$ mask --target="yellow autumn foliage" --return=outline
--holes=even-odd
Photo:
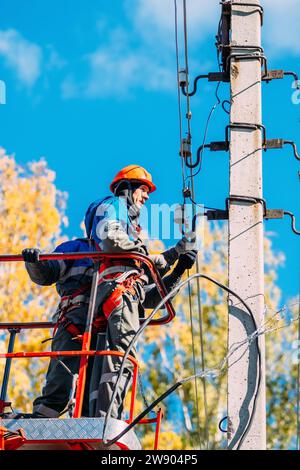
[[[176,317],[171,323],[160,328],[153,327],[146,330],[142,349],[147,358],[147,368],[143,369],[143,380],[147,387],[147,394],[150,402],[162,394],[172,385],[180,379],[191,376],[205,368],[216,368],[227,354],[227,327],[228,317],[226,293],[208,280],[199,280],[201,315],[198,310],[197,280],[192,282],[190,288],[190,300],[188,287],[183,288],[172,301],[176,311]],[[226,414],[227,386],[226,368],[219,376],[205,380],[206,404],[204,400],[204,383],[200,379],[187,382],[183,387],[178,388],[172,396],[158,405],[163,407],[165,416],[162,424],[163,438],[160,445],[160,449],[195,449],[204,448],[217,449],[226,445],[226,436],[219,431],[218,423]],[[225,224],[206,224],[203,233],[203,248],[198,255],[200,272],[209,276],[226,285],[228,276],[227,255],[227,230]],[[276,284],[277,268],[285,261],[282,253],[274,254],[271,240],[265,238],[265,302],[270,310],[276,310],[282,293]],[[277,342],[273,335],[267,338],[268,363],[277,357],[275,350],[280,348],[281,342]],[[154,434],[149,431],[149,435],[144,437],[143,442],[147,449],[151,444]],[[203,333],[201,339],[199,319],[201,319]],[[195,358],[195,366],[193,362],[193,354]],[[202,358],[202,348],[205,353]],[[194,268],[190,274],[195,273]]]
[[[179,379],[191,376],[203,368],[216,367],[227,353],[227,296],[215,285],[205,280],[200,280],[201,317],[198,310],[197,280],[192,282],[189,290],[186,285],[173,300],[177,318],[164,327],[148,327],[139,343],[139,354],[145,394],[149,403],[163,393]],[[55,183],[55,173],[49,170],[44,160],[29,164],[24,168],[17,164],[14,157],[6,155],[4,150],[0,148],[0,253],[18,254],[26,247],[37,247],[46,253],[63,241],[61,230],[67,219],[65,215],[66,195],[57,190]],[[225,439],[218,428],[218,422],[226,413],[226,372],[205,382],[207,400],[205,417],[204,385],[201,380],[192,380],[176,390],[172,396],[159,405],[164,411],[160,441],[160,449],[198,449],[200,444],[205,449],[208,434],[209,449],[220,448]],[[285,354],[284,345],[293,343],[296,337],[296,323],[292,328],[267,336],[267,385],[270,449],[279,446],[284,447],[293,434],[296,365],[291,366]],[[1,322],[18,322],[49,321],[57,302],[57,295],[53,287],[40,287],[30,281],[22,263],[0,263],[0,294]],[[13,361],[8,397],[16,410],[30,411],[32,399],[40,393],[49,359],[17,359]],[[209,275],[225,285],[227,281],[227,237],[225,225],[214,223],[204,225],[203,248],[198,256],[200,272]],[[283,254],[274,254],[271,240],[265,238],[266,283],[265,302],[271,310],[277,309],[281,293],[276,283],[278,267],[284,262]],[[51,334],[45,330],[34,330],[18,333],[14,351],[41,351],[49,348],[49,343],[41,344],[42,340]],[[153,425],[141,425],[137,432],[141,435],[144,450],[153,448],[154,436]],[[7,336],[0,330],[0,352],[6,352]],[[161,252],[164,248],[162,243],[158,241],[151,246],[152,252]],[[145,408],[139,393],[135,415]],[[201,319],[203,332],[203,344],[201,340],[199,318]],[[2,359],[0,366],[0,376],[2,376],[4,364]],[[280,441],[278,429],[284,437]],[[282,414],[282,409],[288,409],[288,413]],[[206,432],[205,418],[209,424]],[[285,375],[291,370],[291,376]]]
[[[158,445],[159,449],[166,450],[184,450],[182,446],[182,441],[179,435],[174,432],[170,427],[166,426],[164,431],[160,433]],[[155,434],[154,431],[151,431],[145,435],[145,436],[142,440],[142,446],[144,450],[153,450],[153,446]]]
[[[0,254],[20,254],[25,247],[36,247],[45,252],[52,251],[54,246],[62,241],[61,232],[62,220],[66,221],[64,214],[66,195],[57,189],[54,183],[55,173],[49,170],[45,161],[34,162],[22,167],[16,163],[14,156],[10,156],[5,153],[4,149],[0,149]],[[33,283],[29,278],[23,263],[0,263],[0,294],[1,322],[30,322],[49,321],[55,310],[58,295],[53,287],[40,287]],[[31,411],[31,400],[40,393],[48,363],[47,359],[13,359],[7,400],[11,401],[14,409],[25,411]],[[38,351],[47,350],[49,343],[41,344],[42,340],[50,336],[50,330],[29,330],[18,332],[14,351]],[[1,330],[0,335],[1,340],[0,344],[1,352],[6,352],[8,336],[7,331]],[[3,373],[4,360],[0,362],[0,377]]]

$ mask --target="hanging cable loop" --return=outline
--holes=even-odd
[[[227,420],[228,418],[228,416],[223,417],[219,422],[218,425],[219,430],[223,433],[227,433],[228,431],[228,429],[223,429],[222,426],[223,422]]]
[[[295,81],[297,91],[298,90],[300,90],[300,83],[298,75],[294,72],[290,71],[285,71],[284,74],[286,76],[293,76]]]
[[[209,77],[209,75],[199,75],[195,77],[193,85],[193,89],[191,92],[187,92],[186,87],[186,81],[181,81],[180,84],[181,90],[184,96],[188,96],[190,97],[195,95],[197,91],[197,85],[199,80],[202,79],[208,79]],[[184,72],[185,74],[185,71]]]
[[[197,167],[199,164],[201,159],[202,153],[204,148],[209,148],[210,146],[210,144],[203,144],[205,145],[201,145],[197,150],[197,157],[195,162],[194,163],[190,163],[186,160],[185,164],[186,164],[187,167],[192,169]]]
[[[292,212],[288,211],[284,211],[284,215],[288,215],[291,219],[291,226],[292,230],[296,235],[300,235],[300,231],[296,229],[295,223],[296,224],[295,216]]]
[[[222,109],[223,109],[225,113],[230,114],[230,110],[229,112],[225,107],[225,104],[228,104],[231,108],[231,102],[228,100],[223,100],[222,105],[221,103]]]
[[[104,445],[107,446],[114,444],[116,442],[131,429],[147,414],[160,402],[174,391],[180,386],[190,380],[191,380],[191,377],[181,380],[176,383],[157,399],[145,410],[138,416],[119,434],[110,440],[105,440],[105,433],[108,421],[110,417],[111,411],[119,385],[129,354],[147,325],[160,308],[166,303],[166,301],[178,293],[182,287],[194,279],[201,278],[208,280],[238,299],[250,316],[253,323],[253,331],[258,332],[259,331],[253,312],[246,302],[235,292],[230,288],[209,276],[199,273],[197,273],[190,276],[186,280],[182,281],[165,296],[154,309],[141,326],[133,338],[126,351],[123,357],[121,366],[118,372],[118,376],[115,384],[110,406],[107,412],[104,423],[102,440]],[[260,389],[261,377],[261,354],[258,340],[258,336],[253,336],[251,341],[255,341],[257,350],[258,370],[258,376],[256,384],[256,389],[253,393],[254,398],[252,411],[249,417],[247,424],[241,437],[237,449],[239,450],[251,426],[255,412],[257,403],[258,393]],[[248,337],[246,342],[249,342]]]
[[[298,153],[296,143],[294,141],[288,140],[284,140],[283,143],[285,145],[291,145],[293,148],[295,158],[299,161],[300,161],[300,157]]]

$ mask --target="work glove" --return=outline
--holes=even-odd
[[[174,247],[178,255],[185,254],[186,252],[194,250],[195,246],[196,238],[196,236],[194,232],[190,232],[188,235],[188,238],[187,236],[183,236],[183,237]]]
[[[25,262],[30,263],[35,263],[39,261],[39,256],[41,252],[39,249],[33,248],[27,248],[22,251],[22,255]]]
[[[196,251],[198,250],[190,250],[185,253],[180,255],[176,267],[174,268],[174,272],[179,276],[180,276],[186,271],[184,270],[189,270],[192,268],[196,261],[198,252]]]

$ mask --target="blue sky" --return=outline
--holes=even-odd
[[[57,187],[69,193],[68,208],[69,226],[66,233],[70,236],[81,234],[80,224],[89,201],[106,195],[109,182],[118,169],[129,163],[139,163],[151,171],[158,188],[152,199],[156,203],[181,203],[181,169],[178,155],[179,137],[176,84],[173,0],[72,0],[2,0],[0,26],[0,79],[5,81],[7,90],[7,104],[0,107],[1,131],[0,144],[21,163],[45,157],[51,169],[55,170]],[[270,68],[300,71],[300,45],[298,27],[300,23],[300,12],[298,0],[264,0],[265,20],[263,39]],[[219,0],[188,0],[190,69],[191,76],[217,70],[214,42],[218,20]],[[264,195],[270,208],[283,208],[294,212],[300,228],[298,164],[289,147],[282,151],[270,151],[264,154]],[[288,78],[264,86],[263,114],[269,138],[281,137],[297,141],[300,148],[300,106],[292,103],[292,81]],[[228,194],[228,153],[205,153],[202,170],[196,181],[197,201],[213,207],[224,207],[224,201]],[[280,285],[286,296],[296,295],[299,282],[299,238],[291,232],[289,220],[266,222],[266,230],[273,233],[273,243],[276,250],[285,252],[286,264],[280,271]],[[195,150],[201,143],[207,114],[215,101],[214,91],[215,85],[202,82],[198,93],[191,101],[193,115],[192,132]],[[215,112],[208,133],[208,141],[223,139],[227,116],[219,107]],[[228,84],[222,84],[220,94],[224,99],[228,97]]]

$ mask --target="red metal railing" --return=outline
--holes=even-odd
[[[45,357],[74,357],[78,356],[82,357],[97,356],[114,356],[123,357],[125,354],[117,351],[106,351],[83,350],[79,351],[58,351],[30,352],[0,353],[0,359],[32,358],[36,357],[40,358]],[[129,355],[128,359],[133,365],[132,389],[131,390],[129,419],[125,421],[129,424],[133,421],[137,389],[138,367],[138,363],[136,359]],[[143,419],[137,424],[156,424],[155,431],[154,450],[158,450],[159,439],[159,435],[162,417],[162,412],[160,408],[155,418],[149,419]],[[13,449],[14,447],[13,443],[10,443],[8,447],[6,447],[4,437],[3,439],[4,429],[0,428],[0,450],[6,450],[9,448]],[[12,437],[16,442],[16,448],[27,442],[26,441],[26,436],[22,436],[20,437]],[[73,450],[89,449],[88,442],[83,442],[79,444],[74,444]],[[10,328],[16,330],[22,330],[22,323],[10,323]],[[80,395],[84,393],[84,390],[77,386],[75,402],[80,399]],[[4,330],[7,329],[7,324],[1,322],[0,326],[0,330]],[[25,329],[30,329],[30,323],[26,323]],[[33,328],[38,328],[38,326],[33,322]],[[81,416],[75,416],[75,412],[72,418],[78,418]],[[48,443],[56,441],[48,440]],[[43,326],[40,328],[47,328],[47,326]]]
[[[130,259],[140,261],[146,265],[149,269],[154,282],[162,298],[166,296],[167,292],[158,270],[151,259],[144,255],[135,252],[129,253],[84,252],[80,253],[61,253],[41,254],[39,258],[41,261],[50,260],[81,259],[88,258],[100,261],[106,259],[114,259],[123,260]],[[164,304],[167,310],[167,314],[158,319],[154,319],[150,321],[149,325],[159,325],[169,323],[175,316],[175,312],[170,299]],[[24,260],[22,255],[0,255],[0,262],[19,262]]]
[[[75,407],[73,417],[77,418],[81,417],[81,412],[85,385],[86,377],[86,372],[89,356],[103,356],[107,355],[116,356],[124,356],[124,354],[117,351],[90,351],[91,329],[87,323],[85,331],[82,337],[82,351],[60,351],[38,352],[10,352],[0,354],[0,358],[4,358],[10,361],[14,358],[50,357],[77,356],[81,357],[78,376],[75,400]],[[74,253],[62,254],[56,253],[40,255],[40,260],[80,259],[89,258],[100,261],[104,259],[132,259],[140,261],[145,264],[149,269],[152,277],[162,298],[167,294],[167,292],[159,273],[151,259],[144,255],[137,253],[110,254],[101,252],[85,252],[81,253]],[[50,328],[55,326],[50,322],[31,322],[23,323],[17,322],[15,323],[0,323],[0,330],[8,329],[12,335],[13,330],[15,334],[23,329]],[[133,422],[137,386],[138,368],[138,362],[131,356],[127,357],[133,365],[133,374],[129,418],[128,423]],[[175,312],[170,301],[167,301],[165,305],[167,310],[167,315],[163,315],[161,318],[152,320],[148,325],[160,325],[170,322],[175,316]],[[140,421],[141,424],[152,423],[156,423],[154,450],[158,448],[158,442],[160,427],[162,416],[161,410],[158,411],[156,418],[150,419],[145,419]],[[24,261],[22,255],[0,255],[0,262],[17,262]],[[9,363],[7,378],[4,380],[8,380],[10,365]],[[2,396],[2,406],[5,401]]]
[[[99,356],[117,356],[121,357],[125,354],[117,351],[106,351],[84,350],[79,351],[56,351],[34,352],[26,352],[4,353],[0,353],[0,359],[8,358],[12,359],[19,358],[32,358],[39,357],[37,358],[50,357],[68,357]],[[128,360],[134,365],[133,371],[132,388],[130,406],[130,414],[128,422],[131,423],[133,419],[134,415],[134,410],[136,395],[137,385],[138,367],[138,363],[136,359],[132,356],[128,356]],[[79,398],[78,394],[79,395],[81,391],[79,387],[77,387],[76,398],[76,402]],[[75,416],[75,411],[73,417],[74,418],[78,418],[81,416]],[[1,323],[0,325],[0,329],[3,329]]]

